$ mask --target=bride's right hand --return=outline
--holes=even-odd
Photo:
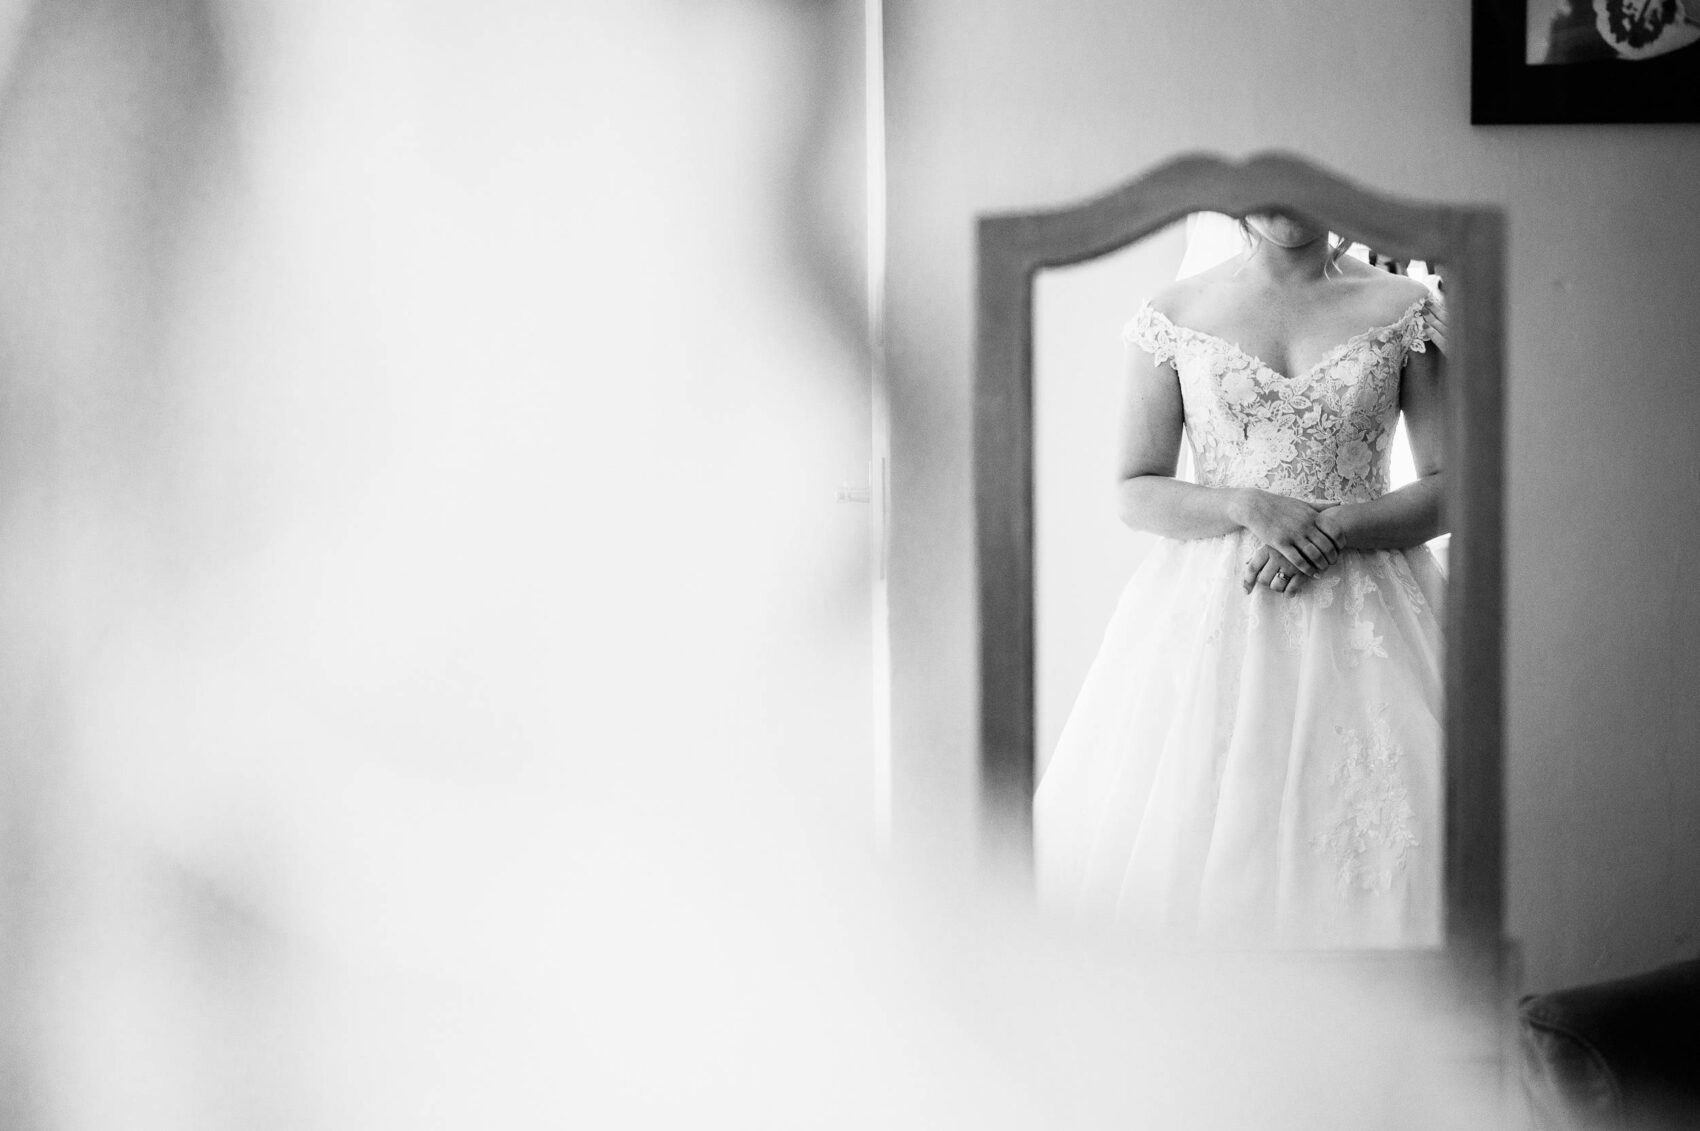
[[[1252,489],[1243,496],[1238,521],[1263,544],[1278,552],[1307,576],[1316,577],[1337,561],[1340,555],[1339,546],[1316,524],[1319,509],[1304,501],[1268,492]]]

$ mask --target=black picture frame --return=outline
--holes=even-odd
[[[1684,47],[1659,57],[1631,62],[1611,57],[1553,65],[1531,65],[1526,62],[1527,0],[1473,0],[1471,124],[1700,123],[1700,44]],[[1588,6],[1605,0],[1579,0]]]

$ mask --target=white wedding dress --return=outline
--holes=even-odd
[[[1259,545],[1249,532],[1197,540],[1161,539],[1130,578],[1037,791],[1034,806],[1037,876],[1045,904],[1109,917],[1135,935],[1154,941],[1286,946],[1368,947],[1437,945],[1441,935],[1440,567],[1428,549],[1351,552],[1292,599],[1260,586],[1249,595],[1240,587],[1243,565]],[[1371,500],[1387,491],[1402,369],[1410,352],[1425,350],[1425,298],[1391,324],[1355,335],[1302,375],[1287,377],[1218,336],[1175,325],[1147,303],[1124,335],[1177,372],[1200,484],[1254,487],[1314,502]]]

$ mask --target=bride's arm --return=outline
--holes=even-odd
[[[1141,349],[1132,347],[1128,350],[1122,414],[1120,422],[1118,512],[1122,521],[1133,529],[1181,539],[1207,538],[1237,531],[1241,526],[1231,513],[1230,493],[1175,480],[1184,422],[1183,400],[1175,372]]]
[[[1138,348],[1128,350],[1127,388],[1121,424],[1118,504],[1121,520],[1131,528],[1177,539],[1201,539],[1249,530],[1280,550],[1303,572],[1319,573],[1338,558],[1338,550],[1320,535],[1317,510],[1308,503],[1263,491],[1237,488],[1212,488],[1180,481],[1174,478],[1183,431],[1184,407],[1175,372]]]
[[[1412,353],[1406,363],[1400,389],[1400,407],[1404,415],[1418,480],[1371,502],[1339,505],[1322,512],[1318,522],[1323,530],[1340,541],[1345,549],[1399,549],[1417,546],[1446,532],[1443,510],[1444,483],[1441,465],[1445,430],[1444,363],[1440,350],[1432,348],[1422,353]]]

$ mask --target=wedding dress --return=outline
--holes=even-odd
[[[1351,551],[1292,599],[1261,586],[1248,595],[1241,587],[1242,569],[1259,542],[1245,532],[1197,540],[1160,539],[1129,580],[1037,791],[1034,806],[1037,877],[1045,904],[1103,915],[1146,939],[1250,945],[1360,947],[1438,945],[1441,931],[1440,567],[1428,549]],[[1302,375],[1285,376],[1221,337],[1177,325],[1146,303],[1123,336],[1177,372],[1199,483],[1214,487],[1253,487],[1317,503],[1370,501],[1387,491],[1404,361],[1427,342],[1425,298],[1392,323],[1350,337]]]

